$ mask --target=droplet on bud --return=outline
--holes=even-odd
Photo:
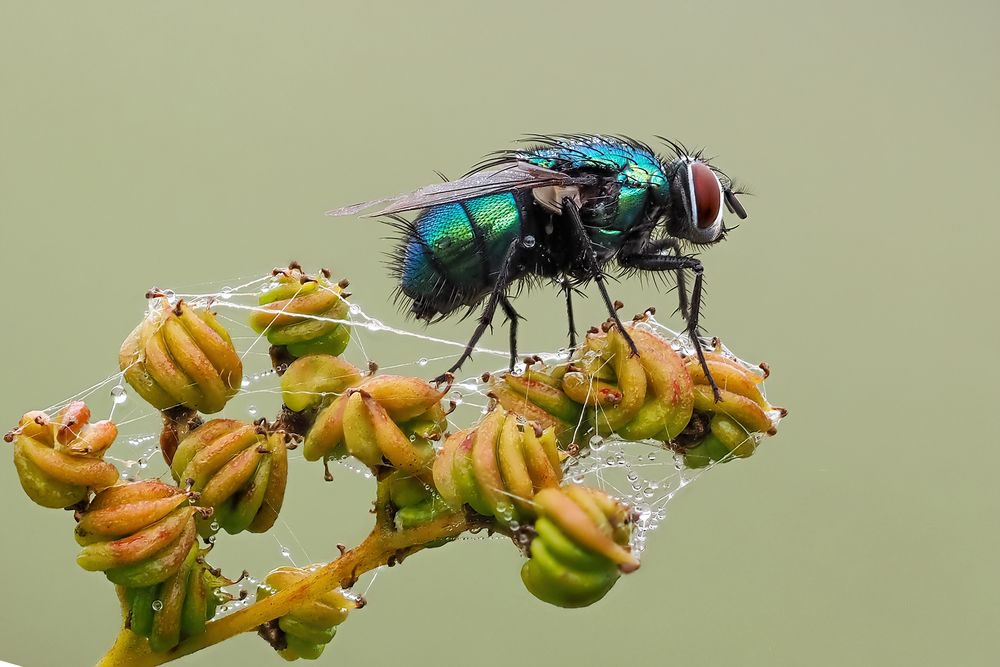
[[[160,600],[154,600],[151,605],[151,606],[154,611],[154,612],[158,612],[162,610],[163,606],[163,602]]]

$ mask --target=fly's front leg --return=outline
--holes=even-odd
[[[716,402],[721,401],[721,395],[718,387],[708,367],[701,341],[698,335],[699,317],[703,287],[703,266],[699,260],[692,257],[642,253],[630,253],[619,255],[619,262],[622,266],[635,268],[643,270],[660,271],[670,270],[679,272],[686,269],[691,271],[695,274],[695,278],[691,298],[689,318],[687,318],[688,332],[700,364],[710,384]]]
[[[575,241],[580,247],[588,272],[597,285],[612,320],[628,344],[633,356],[638,355],[638,351],[631,337],[624,327],[618,315],[617,310],[606,289],[603,272],[597,259],[596,253],[583,225],[578,206],[572,198],[563,198],[563,212],[570,222],[571,231]]]
[[[679,311],[685,322],[689,322],[690,312],[684,269],[679,269],[675,271],[678,295]],[[675,258],[683,256],[680,245],[677,239],[671,238],[664,238],[650,243],[650,250],[655,251],[666,249],[673,250]]]
[[[478,342],[488,327],[490,327],[498,305],[507,301],[506,290],[509,283],[513,261],[521,246],[520,239],[511,242],[506,252],[496,275],[496,281],[474,331],[461,356],[445,373],[435,378],[432,382],[439,383],[445,381],[447,376],[460,369],[464,362],[470,358]],[[512,342],[516,342],[516,321],[517,315],[514,311],[514,317],[511,321],[512,332],[511,337]]]

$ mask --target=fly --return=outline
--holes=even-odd
[[[468,360],[500,307],[509,323],[511,369],[517,360],[518,315],[508,295],[511,286],[527,281],[554,280],[565,294],[570,348],[577,346],[571,293],[591,281],[596,284],[610,317],[636,355],[635,345],[622,325],[605,283],[606,270],[617,267],[619,273],[672,272],[676,277],[680,312],[702,367],[719,401],[719,390],[707,366],[698,330],[705,268],[689,249],[719,243],[728,231],[723,221],[723,205],[740,219],[747,218],[733,182],[700,153],[663,138],[671,155],[658,156],[649,145],[624,136],[576,135],[529,136],[530,147],[495,152],[460,179],[435,184],[407,193],[329,211],[328,215],[351,215],[382,207],[368,216],[389,216],[401,236],[390,266],[399,282],[397,296],[408,302],[412,317],[433,323],[464,309],[468,314],[485,302],[473,334],[460,357],[446,372],[454,373]],[[688,270],[695,276],[689,298],[684,276]],[[399,215],[418,210],[412,221]]]

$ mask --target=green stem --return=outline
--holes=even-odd
[[[407,556],[423,549],[425,545],[439,540],[455,537],[470,529],[496,528],[491,518],[462,513],[453,513],[438,517],[432,521],[418,527],[397,531],[378,519],[374,529],[362,543],[295,584],[232,614],[209,623],[202,634],[187,639],[167,653],[152,653],[146,640],[123,627],[114,645],[98,663],[98,667],[140,667],[164,664],[208,647],[245,632],[254,631],[261,625],[286,614],[298,606],[316,599],[331,589],[353,585],[361,574],[390,563],[397,563]]]

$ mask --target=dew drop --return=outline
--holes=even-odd
[[[248,407],[248,412],[251,416],[255,416],[257,413],[257,408],[253,405],[252,405]]]
[[[160,600],[154,600],[151,605],[151,608],[155,611],[153,612],[158,612],[162,610],[163,608],[163,602]]]
[[[212,531],[216,531],[219,530],[220,526],[218,522],[216,521],[212,521],[209,527]]]
[[[290,550],[286,547],[282,546],[280,550],[281,556],[285,558],[290,559],[291,553],[290,555]]]
[[[417,364],[422,367],[425,366],[429,363],[428,359],[424,357],[420,357],[422,358],[418,359]]]
[[[634,482],[638,480],[638,475],[635,471],[631,471],[627,474],[627,478],[630,482]]]
[[[590,440],[589,445],[591,452],[599,452],[605,446],[605,441],[603,437],[599,435],[594,435]]]
[[[124,403],[127,399],[127,393],[123,385],[119,384],[111,389],[111,396],[114,404],[120,404]]]
[[[241,382],[241,387],[245,389],[245,388],[249,387],[250,383],[250,379],[244,378]]]
[[[525,248],[533,248],[536,243],[535,237],[531,235],[527,235],[522,239],[522,243]]]
[[[138,459],[137,463],[139,468],[143,469],[147,468],[148,464],[148,462],[144,459]]]
[[[232,296],[232,291],[233,291],[232,287],[228,286],[224,286],[220,291],[218,295],[220,299],[225,300],[230,300]]]
[[[351,304],[349,307],[349,312],[353,315],[357,315],[361,313],[361,308],[359,305],[355,304]]]
[[[519,362],[515,366],[511,372],[511,374],[517,377],[521,376],[525,373],[526,367],[524,363]]]
[[[656,454],[652,452],[647,455],[647,457],[648,461],[652,462],[656,460]]]

